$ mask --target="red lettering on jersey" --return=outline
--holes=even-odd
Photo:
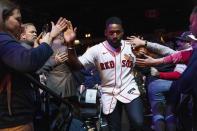
[[[132,67],[132,61],[126,60],[122,60],[122,67]]]
[[[105,68],[105,67],[104,63],[100,63],[101,70],[104,70]]]
[[[126,65],[126,60],[122,60],[122,67],[125,67]]]
[[[115,62],[113,61],[108,61],[110,62],[100,63],[100,66],[101,70],[110,69],[115,67]]]
[[[109,62],[105,62],[104,64],[106,69],[110,69]]]
[[[131,61],[127,60],[126,67],[131,67]]]
[[[110,61],[109,63],[111,68],[114,68],[115,66],[115,65],[114,61]]]

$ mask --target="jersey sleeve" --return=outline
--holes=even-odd
[[[179,63],[183,63],[187,64],[189,60],[190,56],[191,58],[192,50],[183,50],[185,51],[180,51],[173,54],[167,56],[163,58],[164,63],[172,63],[176,64]]]
[[[88,69],[94,66],[95,66],[96,59],[97,55],[97,52],[99,48],[98,45],[96,45],[88,49],[87,50],[82,56],[78,57],[79,60],[83,65],[86,69]]]
[[[160,72],[159,74],[159,78],[163,79],[172,80],[177,80],[181,75],[182,74],[176,71],[173,72]]]

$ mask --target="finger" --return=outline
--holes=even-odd
[[[45,37],[48,32],[43,32],[42,37],[43,39]]]
[[[43,34],[43,33],[42,31],[36,39],[35,42],[38,44],[40,44],[39,40],[42,38]]]
[[[37,38],[37,39],[41,39],[44,33],[42,31]]]
[[[62,59],[67,57],[67,55],[65,55],[63,56],[59,57]]]
[[[69,27],[69,29],[73,30],[72,24],[71,21],[68,21]]]
[[[141,62],[145,62],[145,59],[137,58],[136,57],[136,62],[143,63]]]
[[[52,27],[54,27],[54,22],[52,20],[51,23]]]
[[[69,58],[66,57],[61,59],[62,61],[63,62],[67,60]]]
[[[49,39],[50,35],[49,31],[48,34],[47,32],[43,39]]]
[[[125,40],[126,42],[126,44],[134,45],[135,43],[134,44],[133,40]]]
[[[146,58],[152,58],[152,57],[143,53],[143,56]]]
[[[56,56],[58,56],[60,54],[60,50],[58,49],[57,48]]]
[[[77,31],[77,27],[75,27],[74,30],[75,34]]]
[[[62,58],[66,57],[68,56],[64,54],[58,57]]]
[[[57,22],[56,24],[58,24],[62,21],[63,17],[60,17]]]
[[[133,39],[129,37],[125,37],[127,38],[126,39],[131,40]]]
[[[139,66],[144,66],[142,67],[148,66],[143,62],[136,61],[136,63],[135,64]]]
[[[130,36],[126,38],[132,40],[136,38],[136,36]]]
[[[60,56],[66,55],[68,53],[62,52],[60,52],[59,55]]]
[[[70,30],[70,24],[68,20],[66,20],[68,30],[69,28]]]
[[[131,35],[133,36],[129,36],[129,38],[133,38],[133,39],[138,37]]]
[[[67,23],[66,24],[66,19],[64,18],[60,21],[59,25],[62,27],[66,25]]]

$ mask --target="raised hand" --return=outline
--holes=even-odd
[[[128,44],[129,44],[134,48],[141,47],[139,46],[144,46],[146,41],[142,39],[138,38],[140,37],[133,36],[127,37],[127,40],[126,40]]]
[[[57,64],[60,64],[64,62],[68,59],[68,54],[64,52],[60,53],[57,53],[55,56],[55,60]]]
[[[51,22],[52,28],[50,33],[50,37],[53,39],[66,29],[67,25],[67,20],[64,18],[62,17],[61,16],[55,25],[54,22]]]
[[[71,22],[72,21],[67,21],[67,29],[64,33],[64,38],[66,43],[69,44],[71,45],[69,46],[73,46],[75,38],[76,38],[76,27],[74,30]]]
[[[146,59],[136,58],[136,65],[138,65],[140,67],[148,67],[153,66],[157,64],[157,59],[155,59],[151,57],[144,54],[143,54],[145,58]]]
[[[43,39],[40,39],[40,43],[45,43],[50,44],[51,42],[50,33],[48,33],[41,38]]]

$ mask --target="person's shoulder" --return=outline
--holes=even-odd
[[[127,44],[129,43],[124,40],[121,40],[121,48],[125,50],[131,50],[131,45],[129,44]]]
[[[0,42],[9,41],[10,40],[14,40],[14,38],[10,35],[9,34],[4,32],[0,32]]]
[[[97,44],[96,44],[88,49],[89,50],[94,50],[98,51],[99,50],[103,47],[103,43],[102,42]]]
[[[122,46],[131,47],[130,43],[129,45],[128,42],[125,41],[127,40],[121,40],[121,42]]]

